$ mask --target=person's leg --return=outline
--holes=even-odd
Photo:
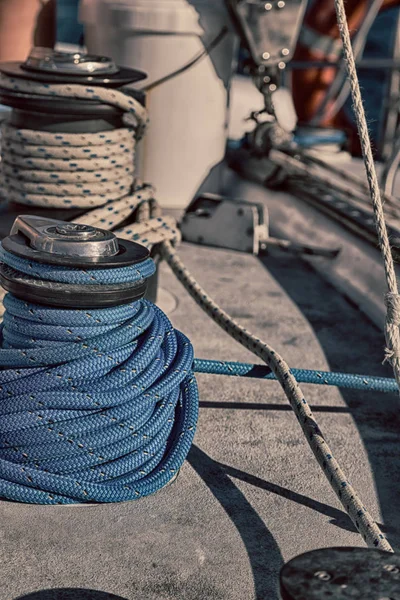
[[[27,56],[32,46],[38,46],[53,47],[55,40],[55,18],[56,0],[0,0],[0,61],[17,60],[24,60]]]

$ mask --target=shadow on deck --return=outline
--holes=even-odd
[[[261,258],[262,263],[295,303],[313,329],[324,352],[331,371],[351,372],[392,378],[393,374],[389,365],[383,365],[385,340],[382,332],[358,310],[358,308],[318,275],[309,264],[299,259],[272,255]],[[398,395],[342,389],[341,394],[359,432],[368,456],[385,525],[381,527],[396,550],[400,548],[400,514],[398,510],[400,503],[400,490],[397,482],[400,481],[400,456],[398,449],[400,428],[399,401]],[[314,412],[325,411],[324,407],[313,407]],[[325,407],[327,412],[337,412],[337,408]],[[343,408],[339,408],[339,412],[343,412]]]

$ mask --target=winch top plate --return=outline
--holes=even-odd
[[[362,600],[368,598],[375,600],[394,600],[400,597],[400,556],[373,549],[345,547],[337,547],[312,551],[297,557],[293,559],[282,568],[280,579],[280,589],[282,600],[346,600]]]
[[[99,257],[65,256],[36,250],[27,245],[27,240],[22,234],[18,233],[7,237],[2,241],[2,245],[5,250],[19,257],[37,262],[41,264],[47,264],[80,268],[100,269],[115,268],[119,268],[133,265],[143,261],[150,256],[149,250],[145,247],[134,242],[118,238],[119,252],[116,256],[108,257]]]
[[[60,84],[64,83],[79,84],[88,84],[92,86],[98,86],[116,88],[129,84],[139,82],[147,77],[146,73],[138,70],[124,67],[119,67],[119,72],[95,75],[90,75],[77,73],[72,75],[64,73],[62,74],[56,74],[52,72],[38,71],[24,68],[22,62],[11,61],[9,62],[0,63],[0,72],[10,77],[15,77],[43,83],[47,83]]]
[[[146,247],[131,241],[118,238],[112,232],[84,224],[62,221],[30,215],[19,215],[13,225],[9,235],[3,240],[2,245],[5,250],[19,257],[43,264],[65,266],[73,268],[115,268],[133,265],[146,260],[150,254]]]
[[[73,269],[109,269],[134,265],[148,258],[150,253],[146,247],[135,243],[117,238],[113,232],[81,223],[68,222],[31,215],[19,215],[13,225],[9,236],[3,240],[2,245],[7,252],[26,260],[47,265],[64,266]],[[115,306],[138,300],[146,294],[147,280],[142,278],[138,281],[129,281],[125,283],[86,285],[52,281],[45,278],[35,277],[23,272],[4,261],[0,267],[0,280],[3,288],[19,298],[44,305],[63,307],[82,308]]]

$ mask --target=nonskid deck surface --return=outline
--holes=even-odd
[[[298,554],[320,547],[363,544],[320,471],[278,383],[200,375],[201,412],[195,444],[176,482],[156,495],[136,502],[113,505],[63,507],[30,506],[4,502],[0,504],[2,526],[0,600],[13,600],[26,596],[31,600],[74,599],[105,600],[114,596],[129,600],[167,600],[179,598],[187,600],[235,600],[260,599],[277,600],[277,576],[283,563]],[[194,275],[232,316],[282,353],[292,367],[335,370],[391,376],[390,368],[382,365],[384,335],[307,264],[298,259],[270,255],[263,263],[249,255],[182,245],[180,253]],[[396,548],[400,547],[399,483],[400,477],[398,396],[303,385],[303,389],[321,426],[347,475]],[[202,313],[164,264],[161,269],[161,285],[178,298],[178,306],[171,316],[174,325],[191,337],[197,357],[252,361],[252,355],[235,343]],[[62,596],[48,590],[72,588]]]

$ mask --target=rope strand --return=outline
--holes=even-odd
[[[385,354],[386,358],[391,363],[397,383],[400,389],[400,335],[398,319],[394,317],[394,312],[388,308],[400,303],[398,288],[393,259],[383,208],[383,204],[371,146],[366,117],[358,78],[345,9],[344,0],[334,0],[338,25],[343,45],[344,58],[346,62],[352,97],[354,113],[357,125],[374,214],[379,243],[382,255],[388,291],[385,299],[388,309],[385,324],[385,332],[387,348]]]
[[[363,505],[332,454],[293,375],[284,361],[272,348],[250,334],[219,308],[190,275],[174,251],[170,241],[179,239],[176,225],[157,215],[154,202],[146,202],[134,207],[128,195],[117,200],[84,215],[78,221],[114,229],[124,220],[129,212],[138,208],[138,220],[151,218],[146,221],[127,226],[122,229],[120,235],[147,245],[156,244],[178,278],[207,314],[243,345],[267,363],[280,383],[300,423],[305,436],[327,478],[359,531],[369,546],[392,552],[390,545]],[[138,137],[143,132],[145,120],[144,114],[123,92],[78,86],[43,85],[25,81],[8,79],[5,84],[12,88],[41,94],[102,100],[126,110],[125,121],[128,127],[139,127]],[[11,487],[8,493],[20,495],[22,481],[26,501],[48,502],[56,499],[47,497],[49,490],[52,497],[54,485],[60,485],[65,492],[64,481],[59,480],[55,474],[51,476],[50,487],[45,487],[46,498],[42,498],[41,491],[37,497],[30,478],[36,482],[39,491],[48,483],[47,474],[39,473],[30,466],[28,474],[3,461],[0,466],[3,470],[3,477]],[[18,322],[11,326],[8,317],[2,359],[12,365],[16,353],[24,367],[31,367],[30,356],[43,360],[44,348],[35,349],[35,343],[26,339],[23,325]],[[36,450],[42,452],[54,433],[46,428],[34,428],[26,432],[18,426],[13,431],[13,445],[26,435],[29,443],[33,441],[41,447]],[[29,373],[34,379],[24,378],[16,380],[14,374],[8,370],[7,390],[11,392],[28,382],[30,395],[38,380],[42,386],[41,375],[34,373],[31,368]],[[63,159],[52,157],[51,147],[55,146],[54,139],[44,147],[49,156],[45,160],[55,162]],[[77,360],[81,360],[82,347],[71,346],[67,351]],[[43,458],[53,467],[53,438],[49,444],[49,453]],[[86,494],[95,498],[104,497],[98,488],[85,489]],[[186,389],[195,407],[196,401],[192,388],[194,384],[190,378]],[[72,492],[74,498],[84,499],[86,495],[76,485]],[[130,492],[117,491],[115,498],[125,498]],[[62,185],[74,183],[73,177],[66,177]],[[91,363],[92,376],[96,381],[95,364]],[[21,151],[14,154],[22,160],[26,159]],[[58,417],[65,418],[64,411],[69,408],[64,406]],[[2,448],[8,457],[13,448]],[[46,311],[46,324],[53,313]],[[50,344],[47,352],[53,352],[57,349]],[[37,437],[38,431],[45,436],[42,441]],[[56,351],[65,353],[67,349],[62,346]],[[3,425],[8,430],[10,423],[8,419]],[[40,157],[34,156],[29,160],[40,161]],[[28,347],[21,354],[21,344]],[[191,438],[188,434],[185,438],[189,444]],[[93,146],[98,145],[98,140],[93,140]],[[13,132],[18,141],[19,132]],[[35,181],[27,176],[24,180]],[[1,402],[9,403],[8,397]],[[15,150],[11,142],[9,148]],[[145,185],[142,189],[149,193]],[[41,393],[48,392],[46,387]],[[52,182],[44,179],[47,184]]]
[[[270,367],[285,393],[296,416],[309,445],[330,484],[343,506],[345,510],[369,547],[376,548],[390,552],[394,551],[382,532],[364,506],[356,491],[350,484],[328,445],[296,380],[283,358],[270,346],[251,334],[220,308],[197,282],[182,262],[169,242],[164,242],[161,246],[161,253],[180,282],[196,302],[213,321],[243,346],[260,358]]]

